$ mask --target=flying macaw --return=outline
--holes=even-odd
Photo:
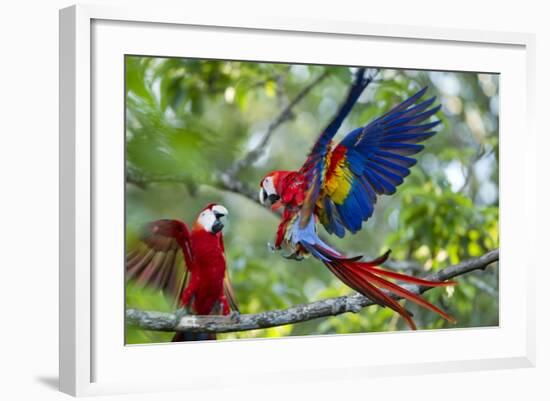
[[[348,133],[339,144],[335,145],[332,140],[344,120],[363,91],[370,82],[363,69],[359,69],[345,101],[332,121],[321,134],[302,167],[295,171],[274,171],[266,175],[260,183],[259,201],[275,209],[284,206],[281,222],[276,233],[275,249],[289,251],[286,257],[300,260],[309,253],[324,263],[332,273],[347,285],[382,306],[389,307],[401,315],[412,329],[417,329],[410,313],[394,299],[381,289],[410,300],[437,313],[450,322],[455,322],[453,318],[421,297],[385,278],[431,287],[452,285],[456,283],[430,281],[386,270],[379,267],[389,256],[389,251],[373,261],[359,261],[363,256],[348,258],[321,240],[317,233],[316,223],[320,222],[328,233],[343,238],[347,231],[355,233],[360,230],[364,221],[371,217],[378,195],[392,195],[403,181],[416,161],[412,156],[424,148],[419,143],[435,135],[434,129],[441,121],[431,119],[441,107],[432,107],[435,97],[422,101],[427,88],[421,90],[386,113],[362,127],[357,128]]]
[[[126,255],[126,281],[135,280],[137,283],[160,289],[174,300],[180,308],[185,308],[190,313],[200,315],[228,315],[233,311],[239,312],[227,271],[222,232],[224,225],[221,219],[229,214],[224,206],[212,203],[208,205],[200,212],[191,229],[184,222],[177,220],[158,220],[147,224],[142,231],[139,245]],[[215,334],[177,332],[172,341],[183,341],[215,339]]]

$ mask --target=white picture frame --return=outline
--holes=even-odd
[[[184,10],[132,7],[118,8],[102,5],[78,5],[60,11],[60,390],[73,395],[86,395],[210,387],[237,386],[239,373],[259,382],[332,379],[355,377],[534,366],[534,290],[532,244],[523,233],[534,232],[535,206],[522,189],[533,182],[534,161],[524,143],[535,145],[535,135],[530,125],[530,114],[534,107],[534,36],[528,34],[368,24],[363,22],[285,19],[256,16],[227,17],[216,13],[187,15]],[[218,58],[263,59],[267,61],[302,61],[356,65],[365,64],[364,56],[351,55],[345,44],[359,45],[363,43],[373,48],[406,45],[401,54],[376,53],[385,58],[378,66],[489,71],[502,73],[501,118],[501,324],[498,328],[367,335],[314,337],[198,344],[127,347],[119,340],[124,323],[123,299],[120,295],[123,250],[115,240],[110,251],[102,245],[105,221],[120,222],[124,172],[120,158],[124,133],[107,138],[93,134],[97,128],[118,131],[123,121],[121,99],[111,94],[123,91],[120,54],[142,54],[202,56],[215,53]],[[233,371],[222,376],[219,372],[206,373],[200,369],[204,360],[225,356],[236,362]],[[335,39],[345,46],[328,55],[304,52],[299,45],[321,41],[330,47]],[[194,35],[201,40],[201,48],[176,49],[175,42],[158,40],[173,35]],[[432,46],[438,51],[439,59],[416,60],[405,48]],[[179,354],[195,362],[194,368],[168,374]],[[271,44],[269,57],[254,48],[254,34]],[[365,350],[369,357],[347,356],[341,350],[346,347]],[[377,355],[376,350],[385,347],[390,340],[394,349],[393,355]],[[437,351],[420,355],[415,349],[428,344]],[[455,349],[438,349],[437,341],[455,344]],[[523,132],[523,146],[519,146],[514,132]],[[102,263],[114,267],[110,273],[97,267]],[[113,228],[113,238],[118,238],[124,227]],[[221,34],[225,35],[223,49],[218,42]],[[454,60],[452,54],[464,54],[460,61]],[[118,193],[116,202],[108,198]],[[159,361],[164,361],[165,368],[159,368]],[[101,299],[95,294],[101,287]],[[510,299],[514,283],[513,303]]]

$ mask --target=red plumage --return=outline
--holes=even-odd
[[[430,121],[437,112],[440,106],[430,108],[436,99],[422,100],[427,88],[421,90],[371,122],[348,133],[337,146],[333,141],[334,136],[371,78],[365,77],[365,69],[359,69],[346,99],[333,119],[320,135],[300,169],[295,171],[274,171],[265,176],[260,185],[260,202],[269,204],[274,209],[284,206],[282,220],[277,231],[275,248],[289,251],[289,258],[302,259],[305,254],[310,254],[321,261],[345,284],[379,304],[392,309],[401,315],[412,329],[417,328],[411,316],[391,295],[405,298],[440,315],[448,321],[454,322],[453,318],[421,297],[396,284],[388,279],[432,287],[454,285],[454,282],[435,282],[393,272],[377,267],[385,261],[388,254],[369,262],[360,262],[361,257],[347,258],[321,240],[316,231],[316,224],[321,223],[328,233],[343,238],[347,232],[356,233],[361,229],[362,223],[371,217],[378,196],[393,194],[417,161],[411,156],[424,149],[419,143],[433,136],[439,121]]]
[[[172,298],[179,308],[186,308],[190,313],[200,315],[226,315],[237,308],[227,271],[222,231],[223,225],[220,220],[228,211],[220,205],[210,204],[202,210],[190,231],[184,222],[177,220],[157,220],[146,225],[142,232],[139,244],[126,255],[126,279],[135,281],[143,285],[159,289]],[[179,341],[205,339],[212,339],[216,336],[206,333],[177,333],[172,341]]]
[[[296,215],[304,201],[307,188],[307,183],[305,175],[297,171],[275,171],[268,174],[260,184],[262,186],[266,178],[271,177],[276,192],[281,199],[271,205],[272,210],[276,210],[282,206],[284,206],[282,219],[278,227],[275,242],[275,248],[280,249],[283,243],[285,234],[291,221]]]
[[[190,306],[194,313],[201,315],[213,314],[214,308],[221,308],[221,314],[226,315],[230,313],[230,308],[224,293],[224,280],[226,273],[226,262],[223,243],[222,233],[221,231],[215,234],[208,232],[195,223],[190,235],[190,240],[191,252],[193,256],[193,265],[189,268],[190,278],[189,283],[183,292],[180,302],[180,307]]]
[[[347,258],[327,246],[320,240],[314,244],[296,241],[292,237],[292,232],[304,203],[308,187],[306,175],[298,171],[274,171],[266,176],[261,183],[262,191],[267,186],[272,186],[279,198],[271,207],[275,209],[284,206],[282,218],[277,230],[275,245],[276,249],[286,248],[290,250],[292,258],[301,259],[304,254],[311,253],[317,258],[321,260],[330,271],[343,282],[351,288],[362,294],[381,306],[388,307],[401,315],[412,330],[417,329],[411,315],[392,295],[402,297],[438,314],[449,322],[456,322],[454,318],[423,298],[387,279],[405,282],[422,286],[434,287],[454,285],[457,283],[450,281],[443,282],[427,280],[391,271],[378,267],[385,262],[389,255],[389,251],[375,260],[364,262],[358,260],[362,257]],[[337,154],[330,163],[336,165],[344,155]],[[315,208],[314,213],[315,220],[320,211]],[[271,182],[266,186],[265,180],[269,178]]]

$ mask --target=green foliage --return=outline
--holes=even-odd
[[[174,306],[162,293],[137,285],[133,283],[126,284],[126,304],[134,308],[149,310],[154,310],[164,312],[170,312],[174,310]],[[128,344],[157,343],[170,341],[174,333],[159,332],[157,331],[148,331],[135,328],[127,325],[125,335],[127,345]]]
[[[230,211],[225,237],[228,265],[242,313],[254,313],[351,293],[316,260],[289,261],[270,251],[266,243],[273,241],[278,220],[271,212],[241,196],[217,189],[212,178],[253,147],[283,107],[307,85],[327,70],[328,76],[293,109],[293,119],[278,128],[260,160],[241,171],[239,178],[255,189],[266,172],[276,169],[294,169],[299,168],[316,137],[336,111],[350,84],[353,71],[346,67],[331,67],[170,58],[126,57],[126,150],[128,167],[145,174],[174,174],[183,178],[182,183],[153,183],[143,189],[127,184],[127,243],[134,242],[139,225],[156,218],[177,218],[192,223],[201,207],[210,202],[222,202]],[[424,86],[444,106],[438,116],[443,122],[436,136],[427,141],[415,167],[395,195],[379,199],[373,216],[357,235],[347,235],[344,239],[330,238],[332,243],[350,255],[362,254],[370,258],[391,247],[393,259],[416,261],[421,268],[407,273],[422,275],[498,247],[498,76],[472,73],[432,72],[387,69],[380,71],[339,131],[338,137],[384,113],[397,103]],[[476,327],[498,324],[498,269],[491,268],[459,278],[457,287],[431,290],[425,297],[457,317],[458,325],[450,325],[431,312],[407,304],[420,328]],[[223,334],[220,339],[398,330],[407,328],[401,318],[387,308],[369,307],[357,314],[350,314],[265,330]],[[171,310],[171,302],[158,293],[128,285],[126,306],[152,310]],[[127,343],[167,342],[173,334],[148,332],[127,328]]]

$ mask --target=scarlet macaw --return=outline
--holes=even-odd
[[[222,232],[224,225],[221,219],[229,213],[224,206],[217,204],[209,204],[200,212],[190,231],[184,222],[177,220],[157,220],[146,225],[143,229],[138,247],[127,254],[126,261],[126,280],[134,280],[138,283],[162,290],[178,303],[179,308],[185,308],[190,313],[200,315],[227,315],[238,309],[227,271]],[[182,341],[216,339],[215,334],[205,333],[190,333],[182,332],[175,335],[172,341]]]
[[[360,262],[361,256],[348,258],[321,240],[317,234],[316,221],[320,222],[329,234],[344,237],[347,230],[354,234],[361,229],[362,223],[372,215],[378,194],[393,194],[416,162],[411,156],[421,151],[424,147],[418,143],[436,134],[432,129],[441,121],[428,121],[441,107],[432,107],[435,97],[420,101],[428,88],[423,89],[365,126],[357,128],[348,133],[338,145],[333,144],[332,139],[364,89],[371,80],[364,77],[364,69],[360,69],[345,101],[336,116],[319,137],[303,166],[298,171],[274,171],[265,176],[260,183],[259,201],[276,209],[284,205],[283,217],[276,234],[275,249],[284,249],[290,251],[287,257],[300,260],[308,253],[320,260],[345,284],[382,306],[387,306],[400,314],[412,329],[417,328],[411,316],[399,303],[380,288],[410,300],[437,313],[447,320],[454,322],[452,317],[417,295],[383,277],[430,287],[452,285],[456,283],[430,281],[386,270],[379,267],[389,256],[389,252],[372,261]]]

